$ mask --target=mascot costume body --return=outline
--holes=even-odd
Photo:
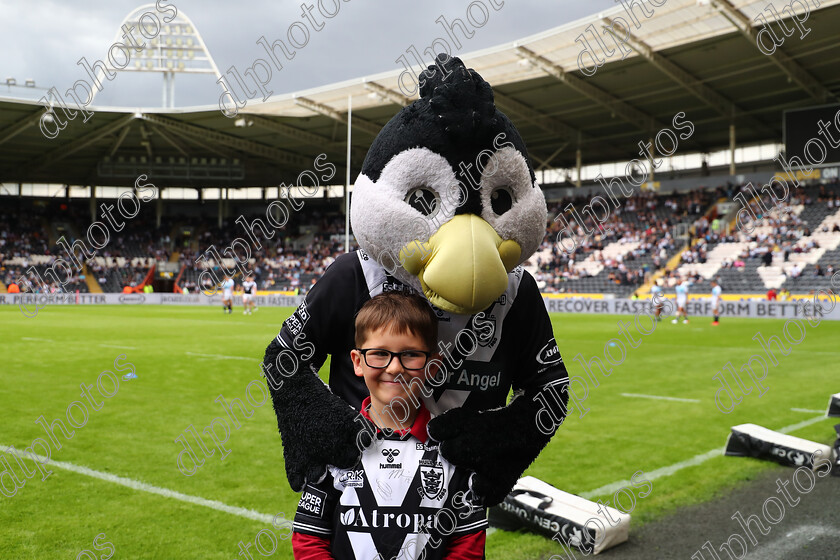
[[[499,504],[548,442],[560,421],[550,430],[541,429],[537,418],[542,409],[536,393],[552,385],[561,397],[560,411],[565,412],[568,377],[553,335],[550,321],[534,279],[518,266],[534,253],[545,235],[546,206],[522,141],[512,123],[494,107],[492,88],[475,71],[466,69],[458,58],[441,57],[421,75],[420,98],[390,120],[372,143],[355,186],[351,212],[352,227],[361,249],[341,256],[328,268],[267,348],[263,367],[270,389],[282,439],[288,480],[295,492],[324,478],[328,464],[341,468],[354,467],[370,438],[371,428],[357,410],[368,393],[363,380],[354,374],[349,352],[354,346],[354,315],[374,295],[388,290],[413,290],[425,295],[439,318],[440,373],[424,387],[424,404],[436,417],[428,424],[429,436],[440,444],[440,453],[453,464],[476,471],[471,480],[472,502],[486,506]],[[328,388],[316,375],[329,353],[331,360]],[[511,387],[515,397],[505,406]]]

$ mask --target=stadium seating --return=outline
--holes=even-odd
[[[794,294],[805,294],[831,288],[830,278],[838,263],[837,249],[840,244],[840,202],[837,185],[819,185],[792,192],[787,211],[780,214],[767,196],[762,197],[762,204],[772,210],[766,214],[755,200],[750,206],[759,218],[752,231],[734,229],[728,234],[710,233],[695,246],[683,252],[683,263],[672,276],[687,276],[695,279],[692,293],[708,293],[711,288],[709,280],[716,278],[726,293],[763,294],[772,288],[778,291],[787,290]],[[695,258],[702,254],[702,263]]]
[[[581,230],[571,253],[556,243],[560,222],[554,219],[571,202],[579,212],[590,200],[586,197],[549,201],[545,241],[526,265],[543,292],[612,294],[617,297],[628,297],[679,253],[682,261],[676,270],[665,273],[666,289],[671,290],[681,276],[694,278],[693,293],[709,293],[711,279],[717,278],[726,293],[763,294],[771,287],[801,294],[830,288],[830,277],[840,263],[840,188],[836,185],[818,185],[795,190],[789,199],[790,211],[781,215],[775,210],[764,216],[756,200],[751,206],[762,218],[750,234],[723,225],[713,232],[706,215],[718,200],[731,200],[734,188],[699,189],[676,194],[662,195],[648,192],[622,200],[601,228],[588,216],[584,225],[594,233],[586,238]],[[134,217],[88,264],[86,271],[77,271],[64,290],[89,292],[84,272],[94,279],[93,287],[106,292],[120,292],[127,286],[140,286],[155,262],[179,262],[178,288],[197,293],[200,272],[208,267],[219,280],[224,276],[219,264],[233,270],[235,263],[227,254],[220,264],[204,253],[212,247],[221,252],[237,237],[247,239],[251,254],[250,264],[261,290],[306,292],[334,259],[343,252],[344,217],[335,206],[323,205],[292,214],[287,225],[267,240],[257,230],[251,239],[233,217],[224,219],[220,228],[216,215],[201,217],[201,208],[182,204],[184,212],[162,217],[158,227],[151,212]],[[64,249],[54,244],[61,235],[74,242],[91,222],[88,200],[47,201],[44,212],[44,201],[20,200],[21,210],[0,215],[6,225],[0,232],[0,279],[6,284],[17,280],[30,265],[42,274],[57,256],[66,257]],[[695,243],[689,248],[683,236],[693,226]],[[256,216],[256,211],[245,211],[241,214],[250,223]],[[761,201],[769,208],[772,202],[765,196]]]

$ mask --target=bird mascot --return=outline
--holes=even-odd
[[[327,464],[342,468],[354,467],[371,438],[369,422],[357,412],[368,393],[363,380],[354,374],[349,351],[354,347],[354,315],[368,299],[386,290],[416,291],[426,296],[439,320],[439,373],[424,386],[423,402],[434,416],[427,428],[445,459],[471,471],[472,502],[488,507],[500,503],[550,439],[566,413],[568,375],[555,341],[549,317],[533,277],[519,266],[537,250],[545,234],[547,210],[523,141],[510,120],[495,107],[491,86],[458,58],[441,56],[420,75],[420,98],[396,114],[373,140],[354,187],[351,211],[352,229],[361,249],[337,257],[267,347],[263,365],[281,434],[288,481],[295,491],[324,478]],[[328,387],[316,374],[330,354]],[[548,389],[556,402],[548,422],[544,404]]]

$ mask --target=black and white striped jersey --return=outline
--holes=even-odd
[[[256,294],[257,284],[253,281],[245,281],[241,284],[245,294],[252,295]]]
[[[482,533],[487,527],[485,508],[471,507],[468,496],[469,472],[449,463],[438,454],[437,446],[429,447],[414,434],[424,432],[429,417],[427,412],[419,428],[403,435],[378,433],[372,445],[363,453],[361,463],[352,469],[340,469],[330,466],[324,480],[317,484],[306,484],[301,497],[294,521],[294,532],[329,540],[332,556],[337,559],[358,560],[435,560],[443,558],[452,539],[473,533]]]
[[[439,320],[439,351],[444,357],[441,368],[446,374],[430,398],[424,399],[424,404],[435,416],[460,405],[477,411],[504,406],[510,389],[536,391],[545,385],[569,379],[555,340],[550,320],[533,277],[519,266],[510,273],[507,290],[487,309],[472,316],[452,314],[433,307]],[[298,357],[298,368],[310,363],[318,369],[331,354],[329,383],[331,390],[357,409],[368,393],[362,377],[354,376],[350,352],[354,345],[354,321],[356,313],[368,299],[385,291],[412,289],[393,277],[362,250],[338,256],[308,293],[305,300],[285,322],[277,338],[280,343]]]

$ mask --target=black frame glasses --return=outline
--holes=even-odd
[[[419,350],[407,350],[399,352],[393,352],[385,349],[377,348],[368,348],[364,349],[360,348],[355,349],[362,354],[365,364],[369,367],[375,369],[387,369],[395,356],[397,356],[403,368],[410,371],[415,371],[424,369],[428,360],[432,353],[430,352]],[[376,351],[390,354],[388,360],[384,365],[371,365],[368,361],[367,352]],[[422,367],[410,367],[405,364],[403,357],[407,354],[422,354],[424,358]]]

